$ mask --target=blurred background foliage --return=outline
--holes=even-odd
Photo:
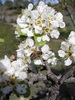
[[[19,43],[18,39],[17,41],[14,34],[16,27],[16,20],[19,14],[21,14],[22,9],[28,8],[27,7],[29,3],[32,3],[34,6],[35,8],[38,4],[40,0],[0,0],[0,38],[3,38],[4,40],[4,42],[0,43],[0,58],[3,58],[5,54],[9,56],[13,55],[12,54],[16,55],[16,52],[17,46]],[[50,6],[52,6],[54,8],[58,11],[62,12],[63,16],[64,16],[64,20],[66,23],[66,27],[63,29],[59,29],[59,30],[61,34],[59,40],[55,40],[54,38],[54,40],[50,42],[50,45],[53,51],[57,52],[58,48],[59,49],[61,41],[68,37],[69,33],[71,30],[75,30],[75,11],[74,13],[75,7],[75,0],[43,0],[44,2]],[[52,45],[53,44],[55,45]]]

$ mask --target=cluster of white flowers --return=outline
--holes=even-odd
[[[25,35],[29,37],[33,37],[35,35],[33,34],[38,35],[39,35],[37,39],[38,42],[41,42],[41,40],[43,41],[47,40],[45,41],[50,41],[50,37],[52,38],[56,38],[56,39],[58,38],[60,34],[58,30],[59,26],[60,28],[64,28],[65,27],[65,23],[63,21],[63,14],[62,16],[61,12],[54,11],[56,10],[52,8],[47,5],[44,5],[46,4],[42,1],[40,1],[39,4],[35,10],[33,10],[33,5],[31,4],[28,5],[28,9],[25,9],[23,12],[22,16],[20,16],[17,20],[18,27],[17,28],[17,33],[16,31],[17,36],[21,36],[20,35],[21,32],[21,35]],[[19,32],[20,29],[20,33]]]
[[[4,59],[0,60],[0,86],[1,90],[4,94],[8,94],[10,92],[14,89],[19,94],[25,94],[27,91],[27,85],[25,84],[25,80],[27,77],[28,68],[29,68],[32,63],[34,63],[34,65],[38,66],[42,65],[45,66],[44,60],[45,62],[46,60],[48,64],[51,65],[55,66],[57,63],[57,59],[54,52],[52,52],[48,44],[46,43],[50,41],[50,37],[53,38],[58,38],[60,34],[58,30],[58,28],[63,28],[65,27],[65,23],[63,21],[63,16],[60,12],[54,11],[56,10],[52,8],[47,6],[43,1],[40,1],[39,4],[35,10],[33,10],[33,5],[31,4],[28,5],[28,9],[23,10],[23,14],[17,19],[17,29],[15,33],[16,35],[17,33],[17,37],[24,36],[25,38],[26,39],[19,44],[17,51],[16,49],[17,55],[16,60],[12,61],[6,56],[5,55]],[[61,50],[58,51],[59,56],[63,58],[65,58],[65,65],[68,66],[73,63],[72,62],[72,61],[75,62],[75,32],[72,31],[69,36],[68,40],[65,41],[61,43]]]
[[[45,60],[50,64],[55,65],[57,61],[57,60],[54,53],[53,52],[49,50],[49,46],[46,44],[41,47],[41,49],[37,48],[36,49],[35,42],[32,40],[34,39],[28,38],[26,40],[21,42],[19,46],[18,45],[19,49],[17,51],[17,58],[22,61],[23,64],[31,64],[32,60],[32,56],[31,56],[33,53],[33,58],[34,58],[36,59],[33,59],[34,64],[37,65],[44,65],[44,60]],[[42,52],[40,56],[39,54],[39,56],[35,53],[37,50],[37,52],[41,51]],[[36,55],[38,56],[36,57],[35,57]]]
[[[66,59],[65,60],[64,62],[66,66],[68,66],[72,64],[73,63],[75,63],[75,32],[73,31],[72,30],[67,40],[63,41],[61,44],[61,50],[58,51],[59,56]]]
[[[14,89],[15,85],[22,81],[24,81],[27,77],[27,72],[26,74],[27,66],[26,64],[23,64],[22,60],[18,59],[12,62],[10,62],[10,59],[5,55],[4,59],[0,60],[0,84],[1,90],[4,94],[8,94],[10,92]],[[26,92],[26,89],[25,90]]]
[[[46,43],[41,49],[42,53],[41,57],[37,59],[34,60],[34,64],[37,65],[44,65],[44,62],[42,61],[47,61],[48,63],[48,64],[52,65],[56,65],[57,61],[56,56],[55,58],[55,53],[49,50],[49,47]]]

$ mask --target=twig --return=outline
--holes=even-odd
[[[42,74],[37,74],[29,73],[28,75],[29,85],[31,86],[38,81],[44,80],[43,81],[47,80],[46,76]]]
[[[56,100],[57,96],[59,95],[59,91],[60,85],[54,84],[56,85],[52,85],[54,86],[50,87],[49,91],[51,92],[50,97],[50,99],[48,100]]]
[[[44,62],[47,70],[47,75],[48,79],[49,79],[54,82],[57,83],[58,83],[58,79],[56,75],[51,71],[50,67],[46,61]]]
[[[64,81],[66,83],[75,83],[75,77],[71,77],[69,78]]]
[[[73,67],[60,79],[60,83],[63,84],[64,81],[70,77],[74,75],[73,74],[75,70],[75,68]]]

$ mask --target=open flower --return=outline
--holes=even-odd
[[[17,93],[21,94],[25,94],[27,92],[26,88],[27,90],[27,85],[25,84],[20,84],[22,85],[18,84],[17,83],[16,88]]]
[[[9,59],[5,54],[4,59],[0,60],[0,71],[1,73],[7,70],[8,69],[10,69],[11,65],[10,59]]]
[[[60,33],[59,32],[58,30],[54,30],[50,32],[51,39],[52,38],[57,38],[55,39],[59,38]]]
[[[24,14],[17,19],[18,29],[17,27],[18,34],[17,32],[17,37],[21,35],[20,34],[18,30],[20,27],[21,34],[22,34],[29,37],[34,37],[34,33],[33,35],[34,32],[37,36],[38,35],[37,39],[38,37],[37,41],[41,42],[39,38],[39,35],[41,35],[40,38],[41,36],[41,40],[46,41],[44,40],[48,41],[51,39],[47,39],[51,37],[52,38],[56,38],[56,39],[58,38],[60,34],[58,30],[59,26],[60,28],[64,28],[65,27],[65,23],[63,21],[63,16],[60,12],[56,12],[55,9],[52,8],[48,6],[42,1],[40,1],[39,4],[35,10],[33,10],[33,5],[31,4],[28,5],[28,9],[26,9],[24,10]],[[46,37],[46,39],[42,38],[45,37]]]
[[[8,94],[10,94],[8,93],[12,91],[12,86],[7,86],[3,88],[2,91],[5,95]]]
[[[74,38],[74,34],[75,34],[74,32],[70,32],[72,33],[70,34],[68,40],[65,41],[61,43],[61,50],[58,51],[58,55],[63,58],[65,58],[65,61],[64,62],[66,66],[68,66],[72,64],[72,62],[75,62],[75,48],[74,41],[71,39]]]
[[[47,53],[49,51],[49,47],[46,43],[41,49],[41,50],[43,53]]]
[[[35,65],[42,65],[43,64],[41,59],[35,59],[34,62]]]
[[[70,44],[75,45],[75,32],[73,31],[72,30],[69,36],[68,40]]]

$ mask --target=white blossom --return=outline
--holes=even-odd
[[[26,41],[26,45],[30,47],[31,47],[35,44],[34,43],[33,39],[29,38],[27,38]]]
[[[37,37],[37,41],[40,42],[41,42],[42,37]]]
[[[5,54],[4,59],[0,60],[0,70],[4,71],[8,69],[10,69],[11,65],[9,58],[8,58]]]
[[[64,28],[66,26],[65,23],[66,22],[59,22],[59,24],[60,28]]]
[[[72,64],[72,61],[69,57],[67,60],[65,60],[64,64],[65,62],[65,66],[68,66]]]
[[[54,30],[51,32],[50,33],[51,38],[56,38],[57,39],[58,38],[60,34],[58,30]]]
[[[28,6],[28,10],[31,11],[33,9],[33,5],[30,3]]]
[[[61,49],[64,51],[68,51],[70,46],[71,45],[67,42],[63,41],[61,44]]]
[[[20,84],[22,85],[18,84],[16,87],[16,91],[20,94],[24,94],[27,92],[26,88],[27,90],[27,85],[25,84]]]
[[[48,41],[49,43],[50,39],[48,36],[48,35],[43,35],[42,38],[43,41]]]
[[[57,12],[55,16],[56,20],[61,21],[63,21],[63,16],[61,12],[58,12],[58,14]]]
[[[42,57],[45,61],[46,60],[50,57],[50,55],[46,53],[47,54],[43,54]]]
[[[59,26],[59,22],[57,20],[54,20],[52,21],[51,22],[53,28],[58,28]]]
[[[3,88],[2,87],[2,91],[6,96],[6,94],[10,94],[8,93],[12,91],[12,86],[7,86]]]
[[[42,34],[42,28],[38,26],[34,25],[35,30],[35,34]]]
[[[68,66],[72,64],[72,62],[75,62],[75,45],[73,44],[73,40],[69,41],[71,39],[72,39],[75,33],[74,32],[70,32],[72,33],[70,34],[68,40],[63,41],[61,44],[61,50],[58,51],[58,54],[59,56],[64,58],[64,62],[66,66]]]
[[[42,61],[39,59],[35,59],[34,62],[35,65],[42,65]]]
[[[49,51],[49,47],[46,43],[41,49],[41,50],[43,53],[47,53]]]
[[[60,50],[59,49],[58,54],[60,57],[65,57],[66,53],[62,50]]]
[[[25,72],[18,72],[20,73],[16,74],[17,79],[20,80],[25,80],[27,77],[27,73]]]

